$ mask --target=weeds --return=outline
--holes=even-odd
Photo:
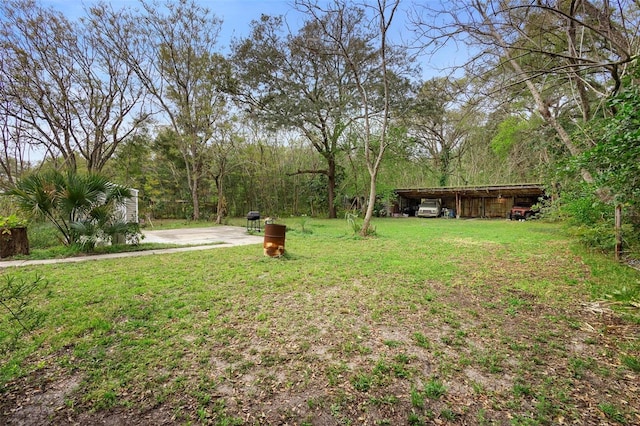
[[[357,213],[350,212],[345,213],[345,218],[349,227],[353,233],[353,235],[358,236],[362,234],[362,224]],[[365,236],[367,237],[376,236],[376,228],[370,225],[367,231]]]
[[[298,223],[300,227],[300,232],[303,234],[311,234],[313,233],[312,229],[308,226],[309,222],[309,217],[305,215],[299,216]]]
[[[592,368],[594,364],[593,359],[588,359],[586,360],[581,358],[575,357],[569,358],[569,369],[572,373],[573,377],[580,379],[584,376],[585,371]]]
[[[423,348],[425,349],[429,349],[430,345],[428,338],[420,332],[416,332],[415,334],[414,332],[413,338],[418,346]]]
[[[40,291],[49,285],[49,282],[36,274],[35,279],[29,280],[21,277],[19,278],[12,275],[3,275],[3,282],[0,286],[0,306],[8,315],[10,320],[19,325],[19,330],[15,330],[13,333],[13,339],[17,339],[22,332],[28,333],[34,330],[40,326],[44,320],[46,313],[38,310],[34,306],[34,300]],[[12,334],[7,329],[6,334]]]
[[[457,416],[455,412],[448,408],[446,408],[442,410],[440,414],[443,419],[450,421],[455,421],[455,420]]]
[[[628,355],[623,355],[621,358],[622,364],[624,365],[632,371],[637,373],[640,372],[640,358]]]
[[[612,420],[621,424],[627,424],[625,417],[622,412],[619,411],[615,405],[608,403],[602,403],[597,406],[605,415],[608,418]]]
[[[433,399],[438,399],[446,393],[446,389],[444,385],[441,381],[436,378],[432,378],[424,385],[424,393],[428,398]]]
[[[345,213],[345,218],[349,228],[350,228],[354,235],[359,235],[362,226],[360,222],[359,221],[359,217],[357,213],[356,213],[349,212]]]
[[[416,408],[423,408],[425,403],[425,397],[424,393],[414,388],[412,388],[410,392],[411,405]]]
[[[367,392],[371,387],[374,381],[373,377],[371,375],[362,373],[358,373],[355,377],[353,377],[351,381],[355,389],[362,392]]]
[[[372,397],[370,400],[371,403],[376,406],[389,405],[394,405],[398,403],[399,402],[399,398],[394,395],[384,395],[386,396],[378,397]]]
[[[518,380],[514,383],[513,388],[513,392],[516,397],[527,397],[532,395],[532,393],[531,386],[523,381],[524,380]]]

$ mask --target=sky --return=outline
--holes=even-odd
[[[223,20],[220,38],[220,46],[228,46],[232,38],[248,36],[251,21],[259,19],[262,14],[277,16],[282,15],[293,25],[296,21],[296,12],[293,7],[293,0],[197,0],[197,3],[209,9],[219,18]],[[40,4],[59,10],[69,18],[75,18],[84,14],[83,10],[85,6],[91,5],[95,1],[89,0],[74,1],[66,0],[40,0]],[[111,0],[109,2],[115,10],[126,6],[135,7],[139,4],[138,0]],[[160,0],[161,4],[167,0]]]
[[[219,41],[221,48],[227,49],[232,39],[249,36],[251,20],[259,19],[262,14],[273,15],[282,15],[292,27],[299,26],[302,20],[299,13],[294,10],[293,0],[197,0],[198,4],[202,5],[213,11],[215,15],[223,20]],[[461,63],[461,55],[453,49],[443,49],[434,57],[422,57],[419,62],[422,69],[423,79],[446,74],[440,69]],[[66,16],[71,19],[84,15],[83,9],[92,4],[94,0],[39,0],[42,5],[51,7],[62,12]],[[406,9],[410,2],[406,1],[400,4],[406,8],[395,16],[392,28],[392,36],[403,41],[409,40],[412,36],[406,15]],[[113,0],[109,2],[116,11],[124,6],[135,7],[139,4],[138,0]],[[163,4],[166,0],[158,0]]]
[[[241,37],[249,35],[250,21],[260,18],[262,14],[292,16],[292,1],[286,0],[198,0],[197,3],[210,9],[217,17],[222,19],[223,23],[220,36],[220,45],[226,47],[233,37]],[[51,7],[62,12],[66,16],[73,19],[84,14],[83,9],[96,2],[89,0],[40,0],[40,4]],[[125,6],[135,7],[140,3],[136,0],[111,0],[109,2],[115,10],[119,9]],[[162,4],[166,0],[160,0]]]

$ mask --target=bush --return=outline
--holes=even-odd
[[[27,227],[27,221],[18,217],[17,215],[13,214],[8,216],[0,217],[0,229],[8,229],[22,227]]]
[[[592,188],[585,185],[579,188],[563,193],[561,198],[555,201],[547,203],[541,210],[545,219],[565,221],[571,234],[576,236],[586,247],[606,253],[614,252],[616,244],[615,217],[615,207],[599,199]],[[623,211],[622,229],[623,243],[626,252],[637,253],[640,248],[640,221],[633,206],[624,206]]]
[[[122,221],[116,210],[117,206],[131,196],[129,188],[111,183],[105,176],[94,174],[81,175],[71,169],[64,173],[55,169],[26,176],[5,193],[14,197],[20,207],[24,212],[46,220],[56,228],[63,243],[68,246],[79,245],[88,250],[92,250],[98,241],[111,241],[114,235],[123,234],[131,238],[139,234],[139,230],[131,230],[130,226]]]
[[[45,288],[50,283],[37,275],[33,280],[17,279],[15,276],[5,275],[0,282],[0,308],[5,311],[8,318],[6,323],[9,327],[0,329],[0,347],[3,352],[7,344],[9,348],[16,342],[23,333],[29,333],[41,325],[44,319],[44,314],[34,308],[32,303],[36,296],[36,293]],[[5,325],[4,320],[0,324]],[[17,326],[12,326],[12,324],[17,324]]]
[[[564,202],[562,209],[567,217],[570,224],[577,226],[594,226],[602,224],[603,222],[608,223],[613,227],[614,213],[614,207],[601,201],[592,193],[579,193],[575,194],[570,194]]]
[[[615,230],[612,224],[604,223],[590,226],[577,226],[572,228],[572,233],[577,236],[581,243],[590,248],[600,251],[604,253],[611,252],[615,249],[616,239]]]

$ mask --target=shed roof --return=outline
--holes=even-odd
[[[418,188],[400,189],[396,189],[395,193],[399,196],[410,199],[453,197],[457,195],[472,197],[523,197],[540,196],[544,195],[544,187],[540,184],[512,184],[508,185],[490,185],[472,186],[450,187]]]

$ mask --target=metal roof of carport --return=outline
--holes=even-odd
[[[520,197],[540,196],[544,195],[544,187],[540,184],[513,184],[509,185],[492,185],[472,186],[450,187],[417,188],[401,189],[396,189],[394,192],[400,197],[411,199],[453,197],[457,195],[472,197]]]

